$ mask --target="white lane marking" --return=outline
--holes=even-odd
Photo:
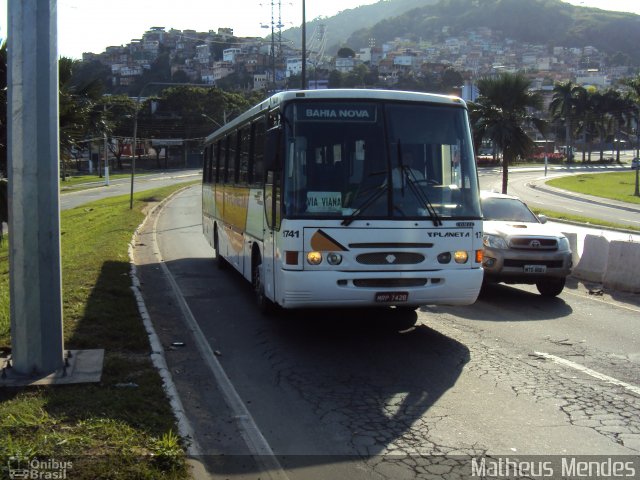
[[[162,258],[157,239],[157,226],[160,215],[160,211],[154,220],[153,232],[154,250],[158,258],[159,263],[169,282],[178,300],[178,304],[193,335],[198,349],[205,363],[209,368],[223,395],[226,403],[232,411],[238,423],[238,428],[247,446],[262,470],[261,474],[273,480],[289,480],[287,476],[267,441],[262,434],[250,413],[211,348],[205,336],[192,313],[176,281]]]
[[[535,355],[551,360],[561,365],[572,368],[586,374],[598,379],[614,385],[620,386],[640,396],[640,387],[635,386],[596,371],[584,366],[557,356],[543,352],[534,352]]]
[[[569,290],[568,292],[566,289],[562,293],[578,297],[583,300],[586,298],[591,301],[593,301],[601,303],[618,308],[625,309],[634,312],[640,313],[640,308],[632,307],[618,303],[615,303],[592,296],[585,297],[585,295],[581,293],[575,293]]]

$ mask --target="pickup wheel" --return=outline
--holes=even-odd
[[[565,285],[566,280],[565,276],[561,278],[550,278],[538,281],[536,284],[536,286],[541,295],[547,297],[554,297],[560,294],[563,290]]]

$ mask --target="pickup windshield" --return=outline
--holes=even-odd
[[[480,218],[477,181],[465,108],[420,103],[325,101],[304,101],[289,104],[284,112],[286,148],[284,170],[284,215],[288,217],[342,217],[347,225],[356,218],[431,219],[436,223],[441,218]]]

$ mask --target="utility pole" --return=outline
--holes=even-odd
[[[104,168],[105,186],[109,186],[110,185],[109,176],[109,172],[108,149],[108,140],[106,130],[104,133]],[[107,110],[106,107],[106,103],[103,107],[104,114],[105,112],[105,115]]]
[[[12,357],[14,371],[21,375],[48,374],[63,367],[62,303],[61,282],[59,194],[58,78],[57,59],[57,0],[9,0],[8,7],[8,138],[10,226],[10,298]]]
[[[306,4],[305,6],[306,0],[302,0],[302,40],[302,58],[301,81],[301,89],[304,91],[306,83]]]

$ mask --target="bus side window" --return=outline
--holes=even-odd
[[[223,151],[222,155],[224,156],[224,169],[222,173],[222,183],[228,183],[230,179],[233,179],[233,168],[231,160],[231,152],[229,147],[231,143],[231,135],[227,135],[224,139]]]
[[[238,139],[239,143],[239,183],[243,184],[247,184],[248,180],[249,157],[250,151],[250,145],[251,135],[250,126],[246,126],[239,131]]]
[[[254,140],[254,150],[253,173],[253,184],[260,184],[264,182],[264,153],[265,131],[265,124],[263,120],[261,120],[255,123]]]
[[[252,123],[249,128],[248,133],[248,139],[247,141],[249,145],[248,156],[248,163],[247,167],[248,171],[247,176],[247,183],[251,185],[255,182],[254,176],[255,156],[255,139],[256,123]]]
[[[210,161],[209,156],[209,146],[205,146],[203,153],[203,173],[202,182],[205,184],[209,182]]]
[[[234,132],[229,135],[228,140],[228,174],[227,181],[233,184],[237,183],[237,178],[238,170],[237,166],[238,162],[238,144],[237,139],[238,135],[237,132]]]
[[[214,177],[213,172],[214,174],[214,157],[213,155],[214,147],[212,144],[207,146],[207,161],[208,165],[207,176],[207,183],[213,183]]]
[[[214,179],[215,183],[219,183],[221,179],[221,159],[220,155],[221,145],[221,141],[217,141],[212,147],[213,148],[212,153],[212,161],[215,174]]]

